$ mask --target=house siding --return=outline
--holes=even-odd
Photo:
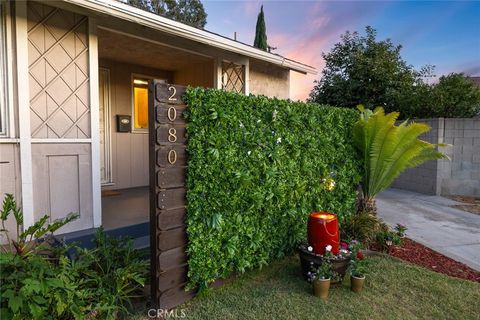
[[[106,60],[100,60],[100,67],[108,69],[110,74],[110,115],[112,163],[112,185],[104,188],[107,189],[122,189],[149,185],[148,140],[148,132],[117,132],[116,123],[116,115],[128,115],[132,116],[132,74],[136,74],[169,81],[173,81],[173,76],[172,72]]]
[[[19,150],[18,144],[2,143],[0,146],[0,195],[2,195],[2,202],[3,200],[3,195],[8,193],[13,195],[16,199],[19,205],[21,202],[20,171]],[[10,216],[5,225],[7,230],[14,232],[16,229],[16,225],[12,216]],[[0,244],[7,242],[4,237],[0,236]]]

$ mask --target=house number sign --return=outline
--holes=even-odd
[[[158,308],[171,308],[189,299],[194,294],[183,289],[187,280],[187,264],[186,251],[187,240],[184,221],[186,209],[186,191],[185,186],[187,162],[186,147],[186,124],[183,114],[186,108],[182,98],[186,88],[182,86],[169,84],[162,80],[150,80],[149,85],[149,131],[150,143],[149,147],[150,161],[150,214],[151,276],[152,300]]]

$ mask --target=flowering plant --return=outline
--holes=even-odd
[[[399,237],[404,237],[405,235],[406,230],[408,229],[405,225],[398,223],[395,227],[396,232]]]
[[[350,248],[352,252],[352,256],[350,262],[350,274],[355,277],[364,277],[367,271],[368,263],[363,252],[361,250],[361,245],[359,241],[353,240],[350,245]]]
[[[331,251],[333,246],[327,245],[325,249],[325,254],[321,264],[317,267],[313,267],[313,261],[311,264],[311,270],[308,274],[310,281],[317,280],[321,280],[319,279],[325,280],[334,278],[337,275],[333,268],[331,260],[334,257]]]
[[[333,177],[334,175],[335,174],[331,173],[326,177],[321,179],[321,183],[322,183],[326,191],[331,191],[335,188],[336,184],[336,183]]]

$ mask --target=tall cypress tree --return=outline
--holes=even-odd
[[[268,44],[267,43],[267,39],[265,22],[263,9],[263,5],[262,4],[260,13],[258,14],[256,26],[256,34],[254,42],[254,47],[267,51]]]

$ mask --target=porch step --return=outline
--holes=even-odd
[[[134,239],[134,245],[135,249],[144,249],[149,248],[150,244],[150,237],[149,235]]]
[[[131,237],[134,242],[134,247],[137,249],[141,249],[148,248],[150,244],[150,232],[149,223],[147,222],[124,227],[114,229],[106,230],[105,229],[105,233],[111,236],[116,237]],[[92,248],[94,245],[93,239],[94,241],[95,234],[98,228],[92,228],[90,229],[82,230],[80,231],[56,235],[58,239],[68,244],[75,243],[79,246],[85,248]]]

